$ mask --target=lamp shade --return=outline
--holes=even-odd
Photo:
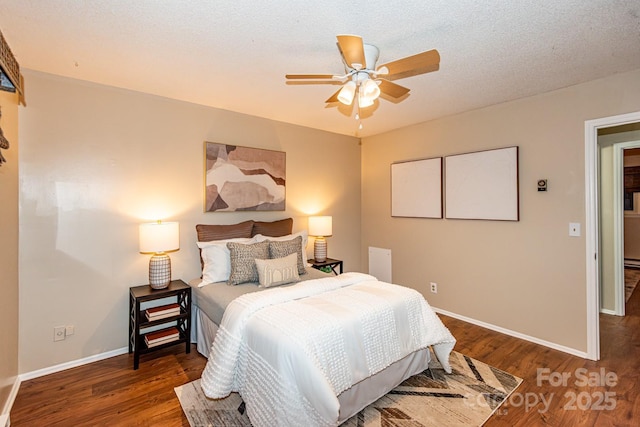
[[[346,105],[351,105],[355,95],[356,87],[356,83],[353,81],[348,81],[343,87],[338,94],[338,100],[342,103]]]
[[[379,98],[380,90],[377,84],[374,80],[369,79],[362,83],[359,89],[358,94],[358,103],[360,108],[365,108],[370,106],[374,104],[375,99]]]
[[[314,236],[332,236],[332,216],[311,216],[309,218],[308,231],[309,235]]]
[[[171,251],[179,249],[179,222],[163,222],[159,221],[155,223],[150,223],[140,224],[139,231],[139,251],[142,253],[161,253],[167,251]]]
[[[358,97],[358,106],[361,108],[366,108],[374,104],[374,98],[371,98],[367,96],[361,91],[360,90]]]
[[[378,98],[380,94],[380,90],[378,85],[375,80],[368,79],[362,84],[360,89],[363,93],[363,95],[370,99],[374,100]]]

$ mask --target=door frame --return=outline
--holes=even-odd
[[[585,210],[586,232],[585,236],[586,256],[586,272],[587,356],[590,360],[600,360],[600,338],[599,325],[600,299],[599,295],[600,291],[598,246],[599,242],[598,187],[599,180],[598,163],[598,129],[640,122],[640,111],[631,113],[585,121]]]

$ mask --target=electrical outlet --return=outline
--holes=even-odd
[[[63,340],[67,337],[66,336],[65,332],[66,328],[65,326],[57,326],[59,327],[54,327],[54,337],[53,341],[59,341]]]
[[[430,289],[432,293],[436,293],[437,295],[437,283],[433,282],[430,282]]]

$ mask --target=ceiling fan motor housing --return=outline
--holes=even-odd
[[[375,65],[379,57],[379,50],[376,46],[368,44],[363,44],[364,50],[364,57],[367,64],[357,64],[355,63],[351,64],[347,64],[347,71],[364,69],[369,70],[375,70]]]

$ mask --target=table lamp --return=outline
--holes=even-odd
[[[309,235],[316,237],[314,243],[314,259],[319,262],[324,262],[327,258],[327,243],[325,237],[332,235],[332,216],[311,216],[309,219],[309,227],[308,229]]]
[[[175,222],[164,222],[158,221],[155,223],[149,223],[141,224],[139,228],[139,251],[142,253],[153,253],[149,263],[149,284],[154,289],[163,289],[167,287],[171,281],[171,264],[170,257],[164,252],[179,250],[179,223]]]

